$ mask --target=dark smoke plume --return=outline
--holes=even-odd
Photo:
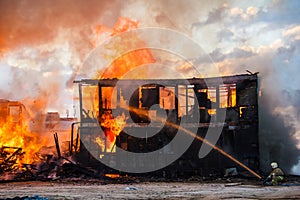
[[[299,159],[300,151],[297,147],[298,142],[295,138],[296,131],[294,127],[286,123],[282,115],[275,115],[273,111],[274,107],[270,106],[270,95],[266,94],[263,94],[260,100],[260,131],[259,135],[260,147],[260,153],[261,167],[263,171],[267,172],[271,170],[270,162],[274,161],[278,162],[281,168],[287,173],[292,173],[291,170],[293,166],[297,164]],[[264,93],[268,93],[267,91]]]

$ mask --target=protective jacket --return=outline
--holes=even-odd
[[[269,176],[268,175],[268,179],[272,180],[271,181],[272,186],[273,185],[277,185],[282,182],[284,181],[284,172],[278,167],[274,169],[273,169]]]

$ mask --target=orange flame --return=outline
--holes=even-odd
[[[22,148],[22,151],[25,153],[20,161],[20,162],[28,164],[30,164],[38,160],[38,157],[35,155],[44,144],[44,142],[39,138],[37,134],[31,133],[28,126],[27,122],[22,121],[24,122],[21,124],[17,124],[13,121],[12,117],[8,117],[6,122],[1,121],[0,128],[0,148],[5,147],[13,147]],[[17,164],[21,166],[21,163],[17,163]]]
[[[155,61],[149,48],[147,48],[145,42],[139,39],[137,35],[132,34],[126,38],[122,37],[122,45],[118,42],[115,43],[112,41],[108,48],[115,51],[115,55],[119,55],[124,48],[129,49],[134,49],[130,52],[117,58],[112,58],[113,60],[112,64],[106,67],[105,71],[100,75],[99,74],[98,78],[120,78],[127,72],[141,65],[150,63],[154,63]],[[101,38],[102,35],[106,33],[110,33],[109,36],[114,36],[120,33],[132,30],[138,28],[138,22],[124,17],[120,17],[114,27],[111,29],[101,25],[96,26],[95,31],[97,35],[96,39],[97,38]],[[139,49],[134,50],[137,46]],[[95,46],[98,43],[94,42]]]
[[[0,37],[0,56],[6,52],[7,50],[5,47],[6,43],[5,45],[5,40],[4,39]]]
[[[42,161],[41,157],[43,153],[49,153],[49,151],[41,153],[42,147],[48,146],[50,142],[42,135],[36,131],[33,131],[31,125],[33,114],[30,110],[26,109],[22,103],[13,101],[4,100],[0,100],[0,154],[1,152],[0,160],[0,164],[6,167],[9,171],[20,170],[24,169],[24,164],[36,164]]]
[[[112,36],[117,34],[120,33],[131,30],[138,28],[138,22],[125,17],[120,17],[112,30],[112,34],[111,34]]]
[[[122,115],[121,115],[114,118],[111,112],[110,111],[106,111],[101,117],[100,124],[104,129],[104,132],[107,139],[105,143],[100,137],[97,137],[96,139],[96,143],[100,146],[102,151],[104,151],[106,146],[106,151],[109,152],[113,152],[116,140],[116,138],[120,133],[122,131],[126,124],[126,118],[123,112]]]
[[[124,48],[133,49],[133,51],[127,53],[117,58],[113,58],[113,62],[97,77],[101,79],[108,78],[121,78],[129,71],[137,67],[145,64],[154,63],[155,61],[149,48],[147,48],[145,42],[139,39],[137,35],[132,34],[126,38],[122,38],[122,47],[118,42],[110,44],[109,48],[115,51],[116,55],[120,54]],[[120,116],[113,117],[111,112],[103,112],[101,118],[100,123],[102,127],[104,127],[105,134],[107,138],[110,145],[114,145],[116,138],[120,133],[124,127],[126,123],[126,121],[124,113]],[[96,32],[101,38],[101,34],[110,33],[110,36],[114,36],[120,33],[138,28],[138,22],[124,17],[120,17],[114,27],[111,30],[99,24],[96,28]],[[112,105],[112,90],[108,89],[102,91],[102,97],[105,97],[106,105]],[[96,143],[102,148],[105,144],[99,137],[96,139]],[[98,105],[97,101],[99,101],[96,96],[94,105]],[[145,47],[134,50],[136,46],[141,47]],[[108,109],[109,106],[104,108]]]

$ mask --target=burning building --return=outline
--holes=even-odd
[[[10,120],[12,121],[10,122],[17,124],[21,124],[22,122],[22,110],[24,109],[24,105],[20,102],[15,101],[11,101],[3,99],[0,99],[0,119],[1,123],[4,123]]]
[[[151,80],[135,79],[87,79],[75,81],[79,85],[80,113],[80,122],[76,138],[74,131],[70,151],[76,153],[78,160],[87,165],[97,166],[105,171],[115,171],[117,166],[129,166],[137,171],[145,165],[144,159],[136,159],[124,158],[127,154],[118,154],[118,151],[140,153],[159,152],[150,163],[166,163],[165,167],[153,173],[166,173],[172,176],[194,174],[205,176],[212,174],[222,175],[227,168],[235,168],[243,172],[243,164],[256,171],[259,170],[258,108],[258,78],[256,74],[244,74],[240,75],[221,77],[222,83],[217,82],[217,78],[194,78],[185,80],[177,79],[155,79]],[[192,137],[191,145],[173,162],[167,163],[163,155],[171,156],[176,153],[180,146],[172,145],[172,140],[179,134],[183,134],[180,127],[184,127],[187,137]],[[199,159],[201,148],[208,143],[214,149]],[[213,138],[217,138],[215,145],[211,145],[206,138]],[[215,131],[209,132],[209,128],[222,130],[219,136]],[[191,135],[192,129],[196,131],[195,135]],[[226,113],[222,119],[221,113]],[[236,162],[232,157],[241,162]],[[166,144],[169,148],[163,148]]]
[[[16,101],[12,101],[1,99],[0,102],[0,174],[4,172],[16,170],[21,167],[21,162],[25,163],[34,162],[35,157],[34,156],[35,150],[34,152],[35,145],[34,147],[35,140],[26,125],[26,121],[25,116],[26,110],[24,106],[21,102]],[[28,152],[25,154],[24,150]],[[30,139],[34,139],[31,142]]]
[[[29,172],[29,168],[39,166],[46,158],[48,156],[56,154],[55,143],[53,139],[53,133],[58,132],[57,136],[60,140],[60,148],[62,152],[68,151],[69,147],[71,123],[77,119],[71,117],[61,118],[57,112],[48,112],[47,114],[38,116],[41,123],[30,116],[30,111],[26,108],[22,102],[16,101],[12,101],[1,99],[0,102],[0,180],[13,179],[15,178],[16,174],[20,174],[24,175],[28,172],[31,179],[33,175],[33,171]]]

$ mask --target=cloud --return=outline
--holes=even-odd
[[[292,40],[300,40],[300,25],[295,25],[297,26],[293,26],[283,32],[283,36],[286,37],[290,37],[294,39]]]
[[[246,12],[249,16],[253,16],[257,15],[258,11],[258,8],[251,6],[247,8]]]
[[[291,90],[283,89],[282,93],[282,97],[287,101],[289,101],[289,105],[290,105],[299,110],[300,112],[300,89]],[[300,117],[299,114],[298,117]]]
[[[271,3],[266,5],[263,9],[259,10],[257,14],[257,20],[259,21],[263,21],[269,23],[270,23],[270,27],[274,27],[278,28],[279,27],[286,26],[299,23],[300,19],[300,14],[297,8],[299,8],[300,4],[300,2],[296,0],[285,1],[283,0],[277,0],[275,1],[271,1]]]
[[[215,63],[216,62],[222,62],[228,59],[238,60],[244,58],[249,58],[256,55],[251,49],[244,49],[237,47],[234,48],[234,49],[227,53],[222,53],[222,49],[220,48],[215,49],[215,50],[210,53],[209,54],[209,55]]]
[[[209,53],[209,56],[214,60],[212,61],[217,62],[224,61],[226,59],[226,55],[225,55],[222,53],[220,48],[218,48],[213,51],[214,52]]]
[[[250,19],[252,19],[258,15],[259,9],[256,7],[251,6],[246,9],[244,9],[237,7],[231,8],[228,15],[231,20],[236,21],[240,20],[244,21],[249,22]]]
[[[121,15],[139,21],[140,27],[154,26],[171,28],[188,34],[201,44],[211,57],[224,75],[244,73],[246,69],[254,72],[259,71],[263,96],[265,101],[260,106],[266,117],[263,121],[263,133],[269,138],[276,134],[276,138],[268,142],[266,151],[274,151],[267,156],[277,158],[289,165],[294,164],[298,152],[293,152],[296,141],[292,135],[300,129],[293,124],[283,124],[289,117],[279,112],[274,116],[274,108],[284,105],[298,107],[300,101],[299,97],[300,83],[298,78],[300,58],[299,46],[300,34],[299,24],[300,20],[300,2],[296,0],[284,1],[279,0],[262,2],[240,1],[230,1],[226,4],[216,0],[206,1],[191,0],[185,1],[126,1],[116,0],[112,1],[50,0],[38,1],[0,0],[0,56],[1,78],[4,74],[9,78],[1,79],[1,97],[16,99],[29,95],[33,97],[47,96],[52,107],[61,108],[66,97],[66,90],[72,89],[73,81],[79,72],[84,74],[84,69],[80,69],[82,63],[90,51],[94,48],[91,42],[94,26],[101,23],[111,28]],[[196,63],[208,70],[207,63],[212,63],[206,55],[198,58],[194,58]],[[179,70],[188,71],[192,68],[188,65],[182,65]],[[299,121],[300,115],[293,115],[295,121]],[[299,108],[296,113],[300,113]]]
[[[224,29],[223,29],[217,33],[217,37],[219,38],[219,42],[226,41],[232,41],[234,35],[233,31],[230,30],[226,28]]]
[[[235,47],[237,48],[234,48],[232,52],[230,52],[227,56],[227,58],[232,58],[236,59],[245,58],[249,58],[257,54],[255,53],[254,52],[250,50],[246,50],[241,48]]]
[[[244,11],[243,10],[242,8],[234,7],[235,8],[231,8],[229,14],[230,12],[230,15],[235,17],[238,16],[242,15]]]
[[[203,21],[197,22],[192,23],[192,28],[194,27],[198,27],[198,28],[205,25],[213,24],[218,23],[222,21],[226,15],[228,10],[228,8],[227,4],[223,4],[221,7],[213,9],[213,10],[208,13],[207,19]]]

